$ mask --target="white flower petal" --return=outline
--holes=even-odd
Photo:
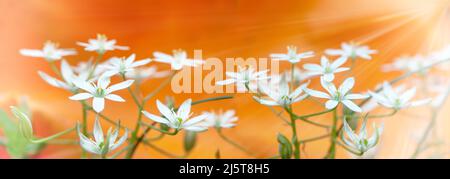
[[[89,93],[79,93],[70,97],[69,98],[69,99],[74,100],[85,100],[90,98],[94,96],[93,95]]]
[[[100,113],[102,110],[103,112],[104,106],[105,101],[104,98],[102,98],[94,97],[93,102],[93,107],[94,111],[97,111],[95,112]]]
[[[159,116],[155,115],[152,114],[145,111],[142,111],[143,114],[148,118],[154,121],[159,123],[168,124],[169,122],[168,120]]]
[[[101,125],[99,121],[99,120],[98,116],[96,116],[94,124],[93,134],[96,142],[99,143],[103,143],[104,141],[104,137]]]
[[[126,80],[126,81],[118,83],[109,87],[106,89],[106,93],[108,93],[108,94],[115,91],[127,88],[133,84],[134,80]]]
[[[191,106],[192,100],[190,99],[188,99],[182,103],[179,107],[177,113],[180,118],[184,119],[188,118],[191,110]]]
[[[362,109],[354,103],[352,101],[348,100],[343,100],[342,103],[348,108],[353,111],[361,113],[359,112],[362,112]]]
[[[120,102],[125,102],[125,100],[121,97],[117,95],[113,94],[109,94],[105,96],[105,98],[113,101]]]
[[[338,105],[338,101],[334,100],[329,100],[325,103],[325,107],[328,109],[333,109]]]

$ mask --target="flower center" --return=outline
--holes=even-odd
[[[104,97],[106,92],[105,90],[101,88],[97,88],[97,89],[94,95],[96,97]]]

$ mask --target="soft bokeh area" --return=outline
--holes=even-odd
[[[342,42],[354,41],[365,44],[379,51],[371,61],[357,61],[357,67],[353,72],[356,78],[355,92],[365,92],[382,82],[400,76],[402,72],[381,72],[381,66],[391,62],[400,55],[426,53],[441,48],[450,42],[450,17],[448,13],[449,0],[311,0],[307,1],[291,0],[278,1],[268,0],[200,0],[184,1],[146,0],[124,1],[96,0],[0,0],[0,99],[1,109],[6,110],[22,96],[27,96],[34,115],[33,119],[38,136],[45,136],[73,126],[77,121],[81,121],[81,105],[76,101],[69,100],[70,93],[50,86],[39,77],[38,70],[53,74],[45,60],[21,56],[18,49],[25,48],[40,49],[46,40],[58,42],[62,48],[76,48],[80,56],[66,58],[70,64],[87,60],[96,54],[84,51],[76,42],[94,38],[98,32],[117,40],[119,45],[129,46],[131,50],[106,53],[105,58],[113,56],[126,56],[135,52],[138,59],[149,58],[154,51],[170,52],[174,49],[183,48],[191,55],[194,49],[202,49],[204,57],[268,57],[270,53],[284,52],[287,45],[297,45],[303,50],[313,50],[320,54],[327,48],[338,48]],[[235,109],[239,118],[236,127],[223,131],[228,137],[245,146],[259,158],[268,158],[278,154],[276,136],[278,132],[290,135],[290,128],[266,107],[258,104],[247,94],[236,94],[232,100],[217,101],[193,106],[193,112],[197,113],[213,109]],[[386,124],[381,143],[376,152],[376,158],[410,158],[422,133],[430,119],[429,110],[425,107],[402,111],[393,117],[374,120]],[[198,134],[199,142],[188,158],[213,158],[219,148],[222,158],[252,158],[219,138],[214,130]],[[448,158],[450,129],[449,122],[450,110],[448,102],[441,110],[433,137],[442,144],[422,156],[441,155]],[[104,114],[121,120],[124,125],[132,127],[136,120],[136,109],[129,94],[124,90],[117,92],[126,99],[126,103],[107,102]],[[52,146],[36,157],[41,158],[78,158],[81,152],[80,146]],[[325,139],[301,145],[303,156],[309,158],[322,158],[328,150],[329,140]],[[161,148],[175,154],[183,154],[182,134],[174,137],[167,137],[155,143]],[[188,98],[196,100],[224,94],[173,94],[169,86],[154,98],[164,100],[165,96],[174,96],[178,104]],[[307,138],[325,134],[326,130],[299,121],[299,138]],[[295,111],[301,115],[323,110],[323,106],[307,101],[295,105]],[[141,145],[135,157],[140,158],[168,158],[150,146]],[[163,79],[152,79],[145,82],[141,91],[145,94],[151,92]],[[331,124],[331,115],[325,115],[313,119],[324,124]],[[147,111],[157,114],[155,100],[151,100],[146,107]],[[340,147],[337,152],[339,158],[353,157]],[[321,89],[319,82],[315,79],[310,88]],[[161,69],[169,69],[170,65],[153,63]],[[4,150],[0,146],[0,158],[8,158]],[[420,84],[410,80],[408,84],[420,88]],[[89,120],[92,128],[94,115],[90,113]],[[319,56],[307,61],[319,63]],[[65,138],[77,138],[74,132]],[[378,113],[387,113],[386,109],[378,109]],[[343,74],[337,80],[345,79]],[[158,134],[150,133],[152,137]]]

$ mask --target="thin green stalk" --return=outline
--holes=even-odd
[[[119,151],[110,156],[109,159],[114,159],[121,155],[123,153],[127,151],[128,151],[131,146],[129,145],[126,146]]]
[[[329,150],[326,158],[333,159],[335,158],[336,150],[336,143],[338,135],[337,130],[337,124],[338,118],[337,114],[337,110],[336,107],[333,111],[333,123],[331,131],[331,137],[330,142],[331,142]]]
[[[147,101],[157,94],[166,86],[170,83],[173,77],[176,73],[176,71],[173,71],[169,78],[165,78],[167,79],[161,83],[156,89],[146,96],[144,97],[143,102],[146,102]]]
[[[36,139],[31,139],[31,141],[29,142],[36,143],[41,143],[49,141],[57,138],[61,136],[69,133],[75,130],[77,128],[75,127],[71,128],[65,130],[61,132],[48,137]]]
[[[96,58],[92,67],[89,72],[88,77],[87,79],[91,79],[92,78],[97,67],[99,62],[102,58],[104,54],[105,53],[100,53],[96,56],[98,57]]]
[[[145,131],[141,135],[138,139],[137,137],[136,143],[137,144],[133,145],[132,146],[128,153],[127,154],[126,158],[132,158],[132,157],[137,149],[139,145],[143,140],[148,133],[149,133],[152,128],[148,127],[147,127]],[[157,123],[153,123],[153,125],[155,124]]]
[[[318,137],[313,137],[308,139],[300,140],[299,143],[302,144],[315,141],[320,140],[326,138],[330,136],[330,134],[324,134],[326,135],[316,136]]]
[[[330,126],[318,123],[307,119],[307,118],[311,117],[316,116],[330,112],[330,110],[325,111],[317,113],[301,116],[299,116],[292,112],[293,111],[289,108],[285,108],[286,112],[292,117],[295,119],[293,120],[300,120],[313,125],[324,128],[329,128]],[[307,117],[304,117],[305,116]]]
[[[250,156],[253,156],[253,154],[248,150],[235,142],[227,137],[221,132],[220,128],[216,130],[218,134],[223,140],[232,145],[243,152]]]
[[[432,110],[432,115],[431,119],[419,141],[415,150],[411,158],[416,159],[418,156],[421,152],[423,148],[423,146],[426,140],[432,131],[436,123],[438,113],[442,108],[443,104],[445,103],[448,98],[448,97],[450,94],[450,86],[447,90],[447,91],[444,98],[445,98],[437,108],[434,108],[434,110]]]
[[[289,107],[286,107],[285,109],[290,115],[290,124],[292,131],[292,143],[294,146],[294,157],[297,159],[301,158],[300,157],[300,143],[298,139],[297,131],[296,120],[295,122],[296,118],[294,114],[293,114],[291,110],[293,108]]]
[[[56,73],[59,78],[63,79],[62,75],[61,74],[61,73],[56,66],[55,62],[53,61],[48,61],[53,72],[54,71]]]
[[[398,110],[394,110],[391,112],[386,114],[370,115],[366,116],[366,117],[370,119],[371,118],[383,118],[390,117],[394,115],[398,112]],[[350,117],[353,118],[361,118],[365,116],[356,115],[345,115],[338,117],[341,119]]]
[[[295,115],[295,118],[299,119],[303,118],[303,119],[312,117],[317,116],[328,113],[333,111],[335,109],[331,109],[327,110],[315,113],[304,115],[300,115],[302,116]]]
[[[172,132],[167,131],[153,126],[153,125],[145,123],[146,122],[141,122],[141,124],[155,130],[168,135],[176,135],[179,131],[180,130],[176,129]]]

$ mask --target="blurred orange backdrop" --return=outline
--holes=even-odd
[[[382,81],[394,78],[402,73],[381,73],[380,66],[403,54],[424,53],[440,47],[449,41],[448,17],[442,18],[442,13],[448,9],[448,0],[376,0],[286,0],[280,1],[258,0],[215,0],[167,1],[137,0],[133,1],[87,0],[0,0],[0,83],[0,94],[4,110],[19,96],[28,96],[35,115],[38,133],[45,135],[59,131],[74,125],[76,121],[81,121],[81,106],[75,101],[68,100],[69,93],[46,84],[37,74],[38,70],[52,73],[45,60],[20,56],[18,52],[20,48],[41,48],[43,42],[50,40],[58,42],[65,48],[75,47],[81,55],[66,58],[71,64],[88,59],[93,55],[76,46],[75,42],[94,38],[97,33],[102,33],[113,39],[117,39],[119,45],[131,46],[131,51],[106,53],[106,57],[136,53],[138,58],[150,58],[153,51],[169,52],[178,48],[186,49],[191,56],[194,49],[202,49],[204,57],[267,57],[269,53],[285,51],[285,47],[290,44],[296,45],[305,50],[313,50],[319,53],[327,48],[336,48],[344,41],[355,41],[364,43],[379,51],[372,61],[358,61],[358,67],[354,72],[356,79],[356,91],[366,91]],[[211,109],[236,109],[240,119],[237,127],[224,131],[227,135],[251,150],[260,158],[277,155],[276,133],[280,132],[290,135],[290,130],[269,109],[254,102],[249,95],[239,94],[231,101],[220,101],[193,107],[195,113]],[[428,117],[427,113],[405,111],[400,114],[384,120],[386,128],[378,157],[393,158],[402,158],[410,156],[415,146],[412,133],[421,133],[429,118],[411,117],[407,114]],[[245,158],[249,157],[221,140],[213,130],[199,134],[199,142],[190,158],[212,158],[218,148],[224,158]],[[133,102],[124,103],[107,103],[105,114],[122,120],[125,125],[132,126],[135,121],[136,111]],[[304,146],[305,156],[311,158],[318,158],[324,156],[328,146],[328,139],[317,141]],[[79,147],[57,147],[44,152],[44,157],[77,157],[81,151]],[[182,136],[166,137],[155,144],[174,153],[182,153]],[[325,130],[303,123],[299,123],[301,139],[324,134]],[[146,146],[141,146],[136,157],[149,158],[164,158],[165,156]],[[301,114],[320,111],[322,107],[306,102],[295,106],[295,111]],[[448,121],[441,120],[449,117],[449,111],[443,110],[439,122],[441,136],[449,136]],[[218,95],[204,94],[184,94],[174,95],[178,103],[189,97],[195,100]],[[149,80],[143,86],[143,93],[149,93],[161,80]],[[169,87],[154,99],[162,99],[172,93]],[[331,123],[329,116],[323,116],[316,119],[323,123]],[[147,106],[147,110],[156,113],[155,105],[152,100]],[[349,157],[345,151],[338,150],[339,157]],[[131,99],[127,93],[119,92],[125,99]],[[159,65],[162,70],[168,65]],[[89,120],[92,124],[93,118],[92,114]],[[319,87],[316,81],[312,86]]]

